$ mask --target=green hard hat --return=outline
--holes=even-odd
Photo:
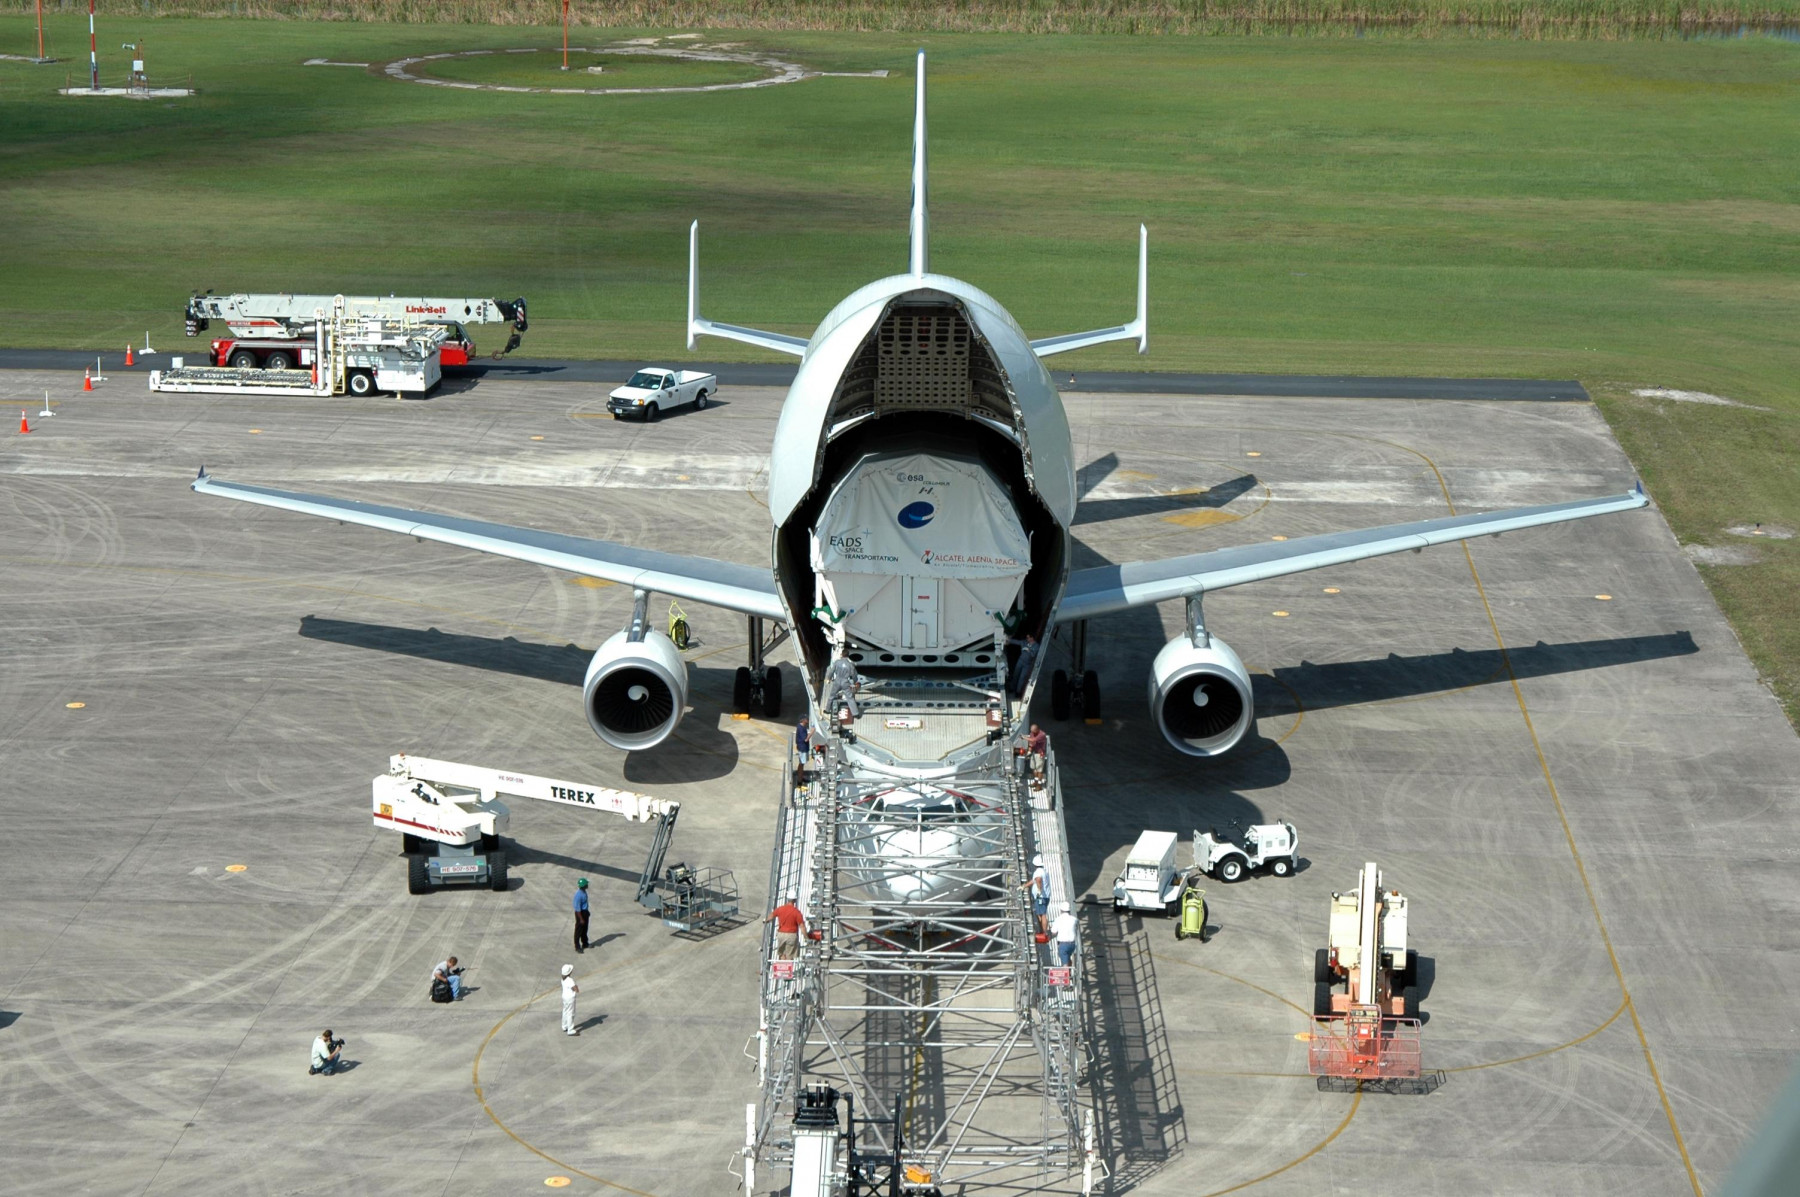
[[[577,883],[578,888],[588,888],[588,880],[585,878],[580,878]]]

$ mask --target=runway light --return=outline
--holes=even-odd
[[[685,474],[677,475],[677,480],[686,482],[690,480],[690,476]]]
[[[529,438],[533,441],[541,441],[545,440],[545,437],[541,435],[534,435]]]
[[[557,1188],[566,1187],[572,1183],[571,1178],[564,1176],[552,1176],[545,1179],[544,1184],[547,1187],[553,1187]]]
[[[1285,610],[1277,610],[1271,613],[1274,617],[1281,618],[1289,617],[1290,613]]]
[[[1341,592],[1339,587],[1326,587],[1322,589],[1324,594],[1338,594]]]
[[[1275,535],[1270,538],[1275,541],[1285,541],[1289,538],[1284,535]]]
[[[1245,456],[1255,458],[1262,456],[1261,451],[1247,451]]]
[[[86,704],[84,702],[76,701],[65,704],[67,709],[76,710],[84,709]]]
[[[225,871],[232,873],[240,873],[246,871],[248,866],[243,864],[232,864],[227,866]]]
[[[1594,596],[1596,600],[1603,601],[1611,601],[1613,596],[1609,594],[1598,594]]]
[[[251,435],[260,434],[263,430],[259,428],[253,428],[248,431]]]

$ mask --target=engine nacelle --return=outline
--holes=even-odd
[[[1208,647],[1196,647],[1188,635],[1180,635],[1168,642],[1153,661],[1149,687],[1150,707],[1165,738],[1181,752],[1202,758],[1222,754],[1236,745],[1248,731],[1254,715],[1253,691],[1250,677],[1237,654],[1224,642],[1213,636]]]
[[[586,674],[583,688],[584,708],[595,733],[610,746],[628,751],[652,748],[671,734],[683,716],[687,693],[687,669],[670,639],[661,632],[649,630],[642,641],[630,642],[624,630],[609,638],[594,655]]]

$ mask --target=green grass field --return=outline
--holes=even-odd
[[[188,289],[400,290],[530,297],[529,354],[680,359],[687,221],[700,218],[706,309],[714,318],[804,333],[845,292],[904,263],[912,47],[932,53],[934,265],[990,289],[1036,336],[1113,322],[1129,314],[1136,223],[1151,227],[1153,351],[1146,361],[1112,348],[1060,360],[1070,367],[1569,376],[1588,383],[1684,541],[1736,544],[1723,527],[1757,521],[1800,525],[1800,45],[1771,39],[1619,42],[1369,38],[1182,38],[753,32],[728,37],[826,70],[892,69],[893,77],[824,79],[747,92],[631,97],[497,95],[402,84],[356,68],[301,66],[311,56],[359,62],[462,49],[557,45],[550,28],[107,18],[102,43],[147,37],[153,82],[196,82],[198,98],[153,104],[57,98],[66,69],[0,60],[0,219],[6,228],[0,343],[116,347],[145,331],[170,342]],[[1760,565],[1705,568],[1716,593],[1792,712],[1800,698],[1800,541],[1759,542]],[[1631,397],[1643,385],[1705,390],[1769,410],[1692,406]],[[85,73],[85,15],[58,14],[51,48]],[[1,18],[0,53],[28,52],[29,21]],[[583,30],[584,44],[643,32]],[[125,65],[117,50],[102,52],[111,81]],[[750,354],[719,341],[708,356]]]

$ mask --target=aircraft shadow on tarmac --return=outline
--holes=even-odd
[[[1275,668],[1271,675],[1283,685],[1273,688],[1267,714],[1292,714],[1299,707],[1308,711],[1421,696],[1506,681],[1509,661],[1512,674],[1522,680],[1692,654],[1699,651],[1690,632],[1678,632],[1551,644],[1540,641],[1530,646],[1470,651],[1455,647],[1449,652],[1406,657],[1391,653],[1385,658],[1317,665],[1303,660],[1298,666]],[[1266,713],[1259,694],[1258,714]]]
[[[1149,515],[1162,515],[1191,510],[1222,508],[1258,485],[1259,481],[1253,474],[1247,474],[1213,485],[1205,490],[1140,497],[1097,499],[1085,497],[1119,467],[1116,455],[1110,453],[1079,469],[1077,476],[1077,491],[1080,496],[1074,522],[1075,526]]]
[[[299,635],[306,638],[580,687],[594,651],[571,644],[559,646],[525,642],[513,637],[490,637],[307,616],[300,620]],[[627,754],[623,775],[634,784],[666,784],[717,779],[731,774],[738,761],[737,741],[729,734],[704,718],[685,719],[673,735],[656,748]],[[729,705],[733,668],[689,664],[689,700],[699,712],[723,712]]]

